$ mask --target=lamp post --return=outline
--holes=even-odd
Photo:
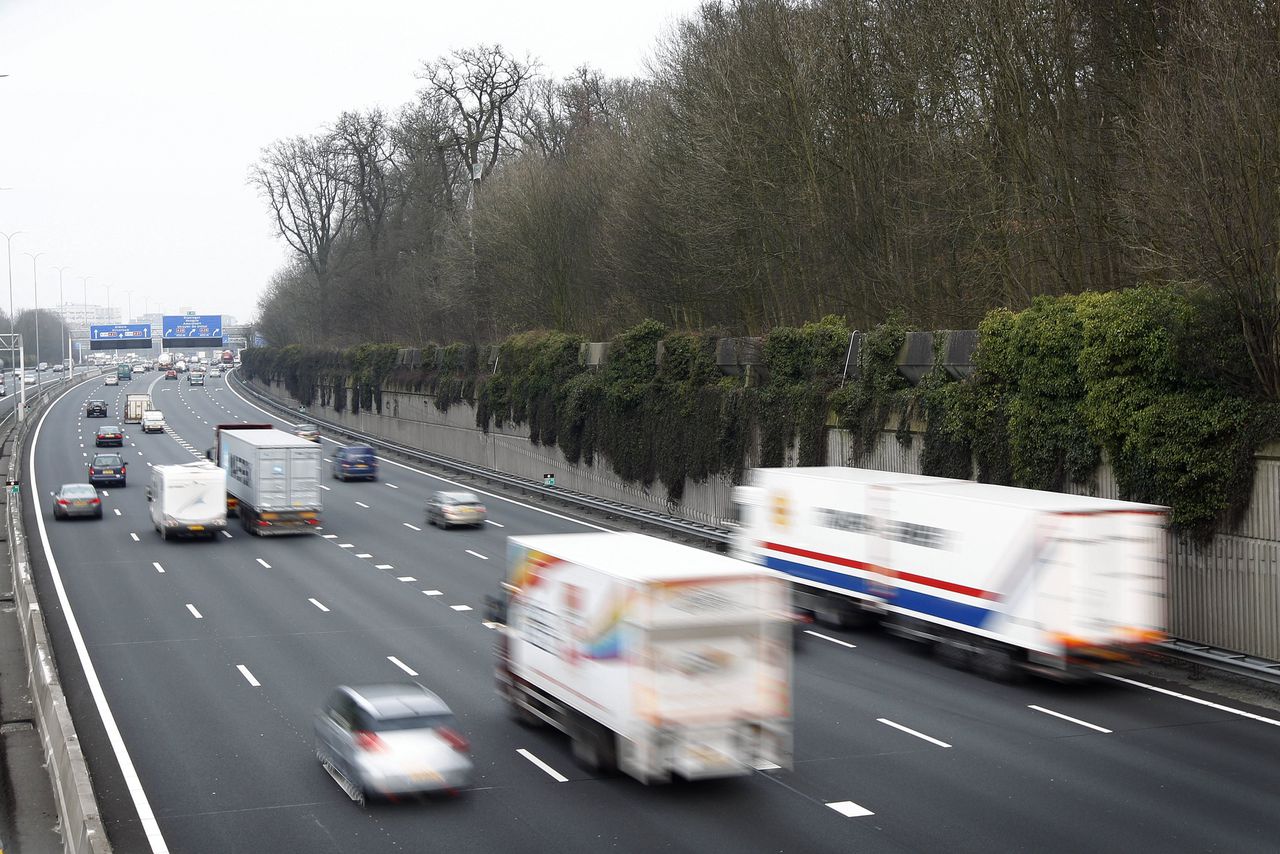
[[[91,326],[88,313],[87,292],[87,284],[89,279],[94,278],[91,276],[81,276],[83,291],[83,315],[86,328],[86,335],[90,337],[90,346],[91,344]]]
[[[66,323],[63,278],[65,270],[71,269],[70,265],[56,265],[52,267],[59,272],[59,316],[61,324],[60,339],[60,364],[65,371],[67,367],[67,348],[68,328]]]
[[[33,286],[34,306],[35,334],[35,358],[37,377],[39,373],[40,357],[40,343],[39,328],[40,324],[39,313],[38,286],[37,261],[39,257],[48,253],[44,252],[39,252],[35,253],[23,253],[32,259],[33,267]]]
[[[106,291],[106,305],[105,314],[108,321],[110,320],[110,300],[111,284],[104,284],[103,286]]]
[[[132,290],[125,290],[126,298],[127,301],[126,314],[124,321],[126,324],[132,322],[131,305],[131,300]]]
[[[0,232],[6,239],[7,245],[8,278],[9,292],[9,304],[10,336],[15,335],[15,321],[13,299],[12,261],[11,242],[14,237],[22,233],[20,230],[9,233]],[[17,362],[13,355],[13,340],[11,336],[11,362]],[[10,364],[10,369],[14,366]]]

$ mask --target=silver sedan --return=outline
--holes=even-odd
[[[101,501],[96,490],[92,485],[81,483],[63,484],[60,489],[53,494],[53,514],[56,519],[67,519],[73,517],[83,517],[102,518],[103,514]]]
[[[445,529],[457,525],[482,526],[487,518],[487,510],[475,494],[468,492],[456,492],[441,491],[432,494],[425,507],[425,521],[430,525],[438,525]]]
[[[450,708],[435,694],[416,682],[337,688],[317,713],[314,722],[317,759],[350,798],[363,806],[370,797],[388,798],[437,791],[454,791],[470,783],[474,772],[467,741],[460,733]]]

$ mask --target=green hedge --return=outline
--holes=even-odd
[[[830,316],[802,327],[773,329],[764,340],[762,369],[739,377],[723,375],[715,362],[718,335],[674,330],[647,320],[616,337],[602,366],[588,369],[580,360],[581,338],[541,330],[512,336],[493,347],[426,345],[419,367],[396,366],[396,346],[366,345],[339,352],[287,348],[244,351],[244,371],[252,377],[283,382],[294,398],[344,409],[380,408],[383,387],[427,392],[441,411],[461,402],[473,403],[479,428],[526,427],[534,444],[559,447],[570,462],[594,465],[602,456],[623,480],[649,485],[661,481],[673,503],[681,499],[685,484],[721,474],[740,480],[747,465],[826,464],[826,426],[837,423],[853,436],[855,457],[868,453],[886,428],[896,423],[899,441],[908,442],[922,430],[921,467],[928,474],[1055,490],[1090,481],[1105,453],[1125,497],[1172,506],[1174,524],[1202,535],[1238,518],[1248,504],[1257,447],[1275,435],[1277,408],[1253,393],[1244,347],[1229,315],[1193,289],[1145,286],[1122,291],[1039,299],[1025,312],[993,311],[981,323],[973,377],[956,382],[941,367],[942,336],[936,336],[935,368],[913,387],[897,371],[897,358],[910,327],[897,316],[864,334],[857,370],[844,375],[851,332],[842,318]]]

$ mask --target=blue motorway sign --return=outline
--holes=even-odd
[[[189,315],[164,315],[162,324],[163,340],[203,339],[202,345],[215,346],[221,342],[222,334],[222,315]],[[214,345],[208,345],[208,339],[214,339]]]
[[[140,324],[124,324],[90,325],[90,341],[119,341],[144,339],[149,341],[152,337],[151,324],[147,323]]]

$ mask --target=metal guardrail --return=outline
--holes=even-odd
[[[442,455],[434,454],[380,437],[359,432],[343,425],[293,410],[234,376],[238,388],[290,418],[315,423],[334,433],[352,438],[374,447],[386,449],[403,456],[536,495],[543,498],[568,504],[583,510],[611,515],[636,523],[655,527],[680,535],[704,540],[721,549],[728,546],[731,534],[729,530],[600,498],[576,491],[543,485],[535,481]]]
[[[702,539],[719,548],[727,547],[731,537],[730,531],[568,490],[545,486],[536,482],[441,455],[433,454],[379,437],[363,433],[307,413],[304,418],[340,435],[348,436],[375,447],[385,448],[404,456],[522,490],[549,499],[562,501],[586,510],[614,515],[637,523],[659,527],[681,535]],[[1179,639],[1171,639],[1160,646],[1160,653],[1198,665],[1280,685],[1280,663]],[[303,415],[235,377],[237,387],[293,420]]]
[[[36,592],[22,517],[21,498],[19,494],[7,496],[5,511],[14,597],[28,670],[34,712],[57,807],[64,851],[70,854],[110,854],[111,847],[103,825],[88,769],[56,667],[52,646]],[[4,439],[12,443],[8,477],[18,483],[27,427],[54,395],[100,375],[86,372],[66,383],[51,383],[29,397],[25,421],[9,423]]]

